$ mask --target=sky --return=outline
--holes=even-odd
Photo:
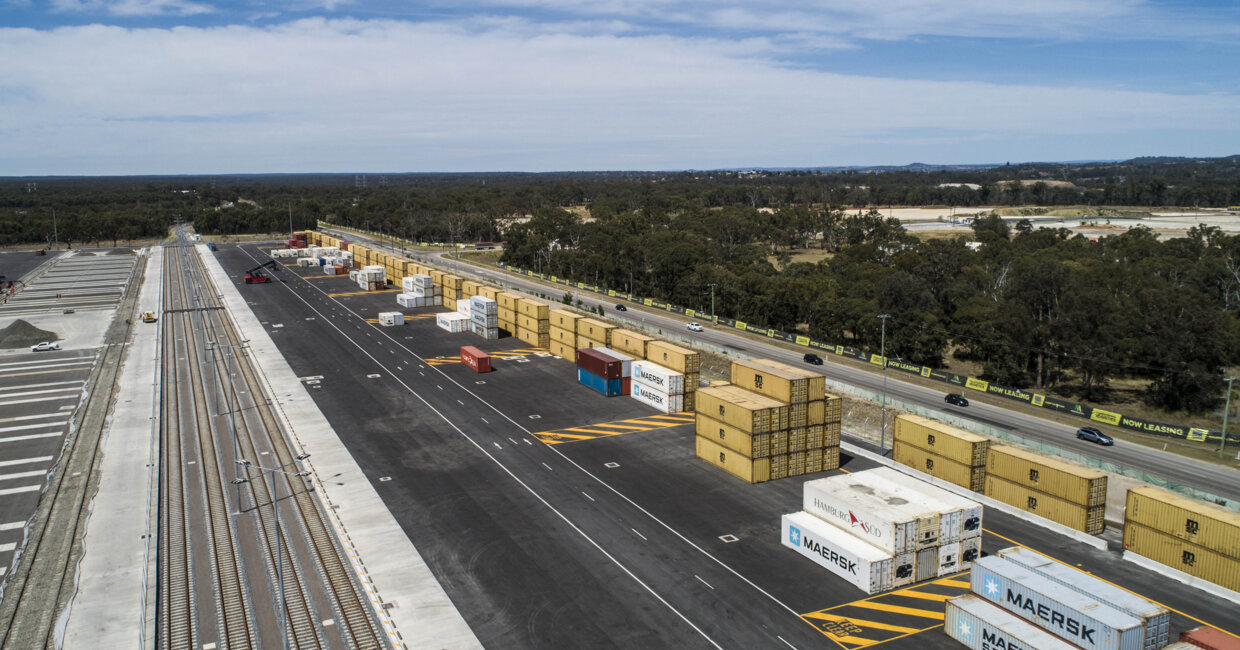
[[[1230,0],[691,0],[115,0],[0,0],[0,175],[224,174],[228,173],[651,170],[1104,160],[1150,155],[1213,157],[1240,153],[1240,2]]]

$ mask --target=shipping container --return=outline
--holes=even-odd
[[[970,594],[946,600],[944,633],[972,650],[1075,650],[1077,647],[990,603],[977,595]]]
[[[584,317],[572,311],[562,309],[551,309],[549,315],[551,326],[576,333],[576,322]]]
[[[453,333],[463,333],[468,331],[470,321],[459,314],[455,313],[441,313],[436,315],[436,324],[441,328]]]
[[[517,338],[528,345],[539,348],[548,348],[550,344],[550,335],[537,333],[517,327],[515,333]]]
[[[685,373],[685,384],[687,392],[695,389],[699,387],[700,379],[700,372],[694,371]],[[669,368],[670,369],[675,370],[675,368]]]
[[[487,340],[495,340],[499,338],[499,331],[497,327],[490,327],[473,319],[470,323],[470,332]]]
[[[459,351],[462,362],[469,367],[479,373],[491,372],[491,357],[486,353],[473,346],[462,346]]]
[[[499,301],[498,297],[501,292],[498,288],[489,286],[483,286],[479,288],[479,295],[481,295]]]
[[[841,428],[838,422],[831,425],[811,425],[807,426],[806,444],[809,449],[824,447],[831,447],[840,445],[841,435]]]
[[[509,310],[515,314],[518,309],[518,302],[521,298],[519,294],[508,292],[499,292],[492,296],[486,296],[485,290],[479,294],[481,295],[494,298],[502,309]]]
[[[651,341],[655,340],[654,337],[649,336],[630,330],[617,328],[611,331],[610,338],[611,346],[615,349],[638,359],[644,359],[646,355],[646,345]]]
[[[750,434],[727,424],[710,418],[698,412],[695,416],[695,433],[740,454],[750,458],[761,458],[771,456],[771,433]]]
[[[839,468],[839,458],[840,460],[839,445],[826,447],[807,451],[807,473],[812,473],[835,470]],[[817,461],[820,456],[821,464]]]
[[[1209,626],[1200,626],[1180,633],[1180,642],[1189,643],[1194,647],[1209,650],[1240,650],[1240,638]]]
[[[687,389],[683,396],[684,400],[684,410],[687,412],[696,412],[696,391],[688,391]]]
[[[1240,512],[1209,504],[1153,487],[1141,487],[1128,490],[1125,517],[1127,521],[1132,521],[1234,558],[1240,558]]]
[[[1128,519],[1124,524],[1123,537],[1125,550],[1233,591],[1240,592],[1240,559],[1224,555],[1207,548],[1137,523]]]
[[[770,465],[770,480],[778,480],[789,476],[788,454],[777,454],[769,457]],[[754,464],[758,463],[761,459],[754,459]]]
[[[771,458],[752,459],[701,436],[695,436],[695,447],[697,456],[711,464],[751,484],[772,480]]]
[[[619,328],[615,325],[591,318],[582,318],[576,321],[577,334],[595,341],[601,341],[605,346],[610,344],[610,331]]]
[[[786,405],[776,400],[729,385],[729,386],[706,388],[695,391],[696,405],[695,411],[733,426],[748,433],[764,433],[781,430],[786,427]]]
[[[521,315],[527,316],[539,320],[549,320],[550,306],[548,303],[530,298],[519,298],[517,302],[517,312]]]
[[[612,397],[627,394],[624,390],[623,378],[608,379],[587,371],[585,368],[577,367],[578,382],[607,397]]]
[[[493,314],[484,314],[474,311],[469,314],[472,321],[479,326],[487,328],[497,328],[499,321],[497,316]],[[458,301],[458,311],[463,304],[468,308],[469,302],[463,299]]]
[[[772,456],[783,455],[790,453],[789,444],[789,438],[787,430],[770,431],[770,448]]]
[[[908,492],[919,495],[919,500],[927,508],[932,508],[940,513],[940,528],[938,536],[938,543],[949,543],[968,538],[981,536],[983,531],[983,506],[977,502],[890,467],[878,467],[867,471],[875,481],[882,481],[898,492]]]
[[[664,413],[676,413],[683,410],[683,394],[670,395],[639,382],[633,382],[630,386],[630,395],[638,401]]]
[[[647,361],[634,361],[632,368],[632,375],[634,380],[660,390],[668,394],[683,394],[685,388],[684,379],[684,374],[661,366],[653,362]]]
[[[517,318],[518,314],[513,310],[505,308],[501,306],[497,311],[497,315],[499,320],[513,324],[515,328],[518,321]]]
[[[787,403],[800,403],[823,399],[825,392],[825,379],[823,375],[785,364],[767,359],[752,359],[748,360],[734,360],[731,365],[731,383]]]
[[[781,540],[784,546],[795,549],[801,554],[867,594],[875,594],[891,590],[896,569],[892,555],[807,513],[784,514],[781,520]]]
[[[577,366],[606,379],[616,379],[624,377],[624,365],[623,361],[600,351],[604,348],[579,349],[577,356]]]
[[[908,500],[894,493],[881,484],[876,487],[865,471],[808,481],[803,486],[803,510],[890,553],[903,553],[917,549],[918,516],[906,507]]]
[[[808,403],[808,424],[812,425],[819,424],[837,424],[841,422],[842,416],[842,399],[838,396],[828,394],[823,400],[816,400]]]
[[[576,346],[570,345],[552,340],[549,347],[551,353],[560,358],[576,364]]]
[[[985,466],[970,467],[934,453],[896,440],[893,446],[892,457],[895,461],[949,482],[977,492],[984,490]]]
[[[807,427],[790,428],[787,430],[788,434],[788,446],[789,452],[800,452],[807,450]]]
[[[621,377],[632,377],[632,366],[634,359],[629,356],[609,348],[595,348],[599,353],[617,360],[621,362],[622,366]]]
[[[1086,506],[1061,499],[1042,491],[994,476],[986,475],[984,494],[988,497],[1079,531],[1092,535],[1101,534],[1105,529],[1105,504],[1094,506]]]
[[[1105,504],[1107,491],[1107,475],[1099,471],[1078,466],[1059,460],[1046,457],[1009,445],[995,445],[990,447],[987,463],[987,475],[1032,488],[1069,502],[1086,506],[1096,506]]]
[[[523,314],[517,314],[517,318],[516,323],[519,328],[540,334],[544,334],[549,335],[551,324],[549,319],[539,319]]]
[[[474,295],[468,300],[472,311],[490,315],[498,315],[498,305],[497,301],[481,296]]]
[[[1049,580],[998,556],[989,556],[975,560],[971,572],[971,590],[991,602],[1086,650],[1143,650],[1144,632],[1139,619]]]
[[[1127,613],[1141,620],[1143,625],[1145,650],[1156,650],[1166,645],[1170,638],[1170,611],[1164,607],[1122,588],[1024,547],[1016,546],[1000,550],[997,555],[1036,574],[1120,611]]]
[[[981,556],[982,551],[981,546],[982,537],[976,536],[967,538],[960,540],[961,550],[961,570],[965,570],[969,569],[974,561]]]
[[[577,334],[577,344],[578,348],[603,348],[608,347],[606,343],[596,339],[592,339],[580,334]]]
[[[899,442],[908,444],[933,453],[969,467],[978,467],[986,464],[989,439],[983,436],[924,417],[908,414],[901,414],[896,417],[894,427],[894,439]]]
[[[646,359],[673,370],[687,374],[700,372],[700,356],[697,352],[663,341],[654,340],[647,343]]]
[[[377,315],[379,324],[383,326],[396,326],[405,324],[404,314],[400,312],[379,312]]]
[[[940,544],[937,548],[937,577],[942,577],[954,574],[962,570],[960,559],[961,549],[961,542],[953,542]]]
[[[567,345],[575,349],[577,337],[574,331],[566,330],[560,328],[553,325],[549,330],[550,340],[555,344],[556,342]]]

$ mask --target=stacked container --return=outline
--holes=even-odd
[[[499,338],[498,323],[498,302],[492,299],[475,295],[462,303],[468,305],[471,311],[471,330],[476,334],[486,339],[491,340]]]
[[[941,479],[976,492],[983,491],[986,470],[987,452],[990,442],[988,438],[924,417],[908,414],[901,414],[895,419],[892,457],[896,461]]]
[[[445,312],[436,314],[436,322],[437,326],[447,331],[454,333],[461,333],[469,331],[471,322],[469,318],[456,312]]]
[[[529,345],[540,348],[548,348],[550,344],[550,305],[545,302],[528,298],[519,298],[516,302],[517,310],[516,337]]]
[[[576,323],[584,317],[565,309],[554,309],[549,312],[550,321],[549,340],[551,353],[563,359],[575,362],[577,345]]]
[[[928,548],[935,548],[937,560],[918,555],[918,576],[931,572],[933,562],[937,562],[937,575],[943,576],[967,569],[980,556],[983,527],[983,509],[981,504],[894,469],[883,467],[869,471],[875,479],[887,482],[896,493],[904,492],[915,493],[939,514],[937,532],[933,527],[933,522],[919,530],[919,553]]]
[[[787,428],[788,409],[786,404],[762,395],[750,392],[733,385],[725,385],[698,390],[695,407],[695,447],[698,457],[750,483],[757,483],[787,476],[788,470],[787,438],[785,432]]]
[[[600,349],[588,348],[577,351],[577,366],[578,382],[608,397],[630,394],[631,378],[625,375],[627,366],[631,372],[631,358],[627,361],[609,350],[605,352]]]
[[[796,550],[804,556],[868,594],[875,594],[890,590],[893,586],[896,571],[895,562],[892,555],[860,539],[805,512],[784,514],[781,523],[781,538],[783,545]]]
[[[585,348],[606,347],[610,346],[610,334],[618,326],[593,318],[580,318],[576,323],[577,345],[578,349]]]
[[[632,378],[631,395],[635,399],[664,413],[681,412],[684,408],[684,374],[661,366],[649,361],[634,361],[632,365]]]
[[[369,265],[364,267],[358,272],[357,280],[359,288],[366,291],[381,290],[384,288],[386,281],[384,268],[381,266]]]
[[[1091,535],[1101,534],[1105,527],[1104,519],[1107,490],[1107,475],[1102,472],[1081,467],[1062,461],[1048,458],[1011,446],[990,446],[987,457],[984,495]]]
[[[700,354],[691,350],[664,341],[652,340],[646,343],[646,359],[671,370],[685,374],[683,401],[683,411],[694,411],[696,394],[700,375]]]
[[[515,337],[518,331],[517,320],[519,295],[508,292],[496,292],[493,296],[489,296],[496,300],[499,306],[498,311],[498,327]],[[486,288],[481,288],[479,295],[486,297]]]
[[[1154,487],[1131,488],[1127,494],[1123,540],[1126,552],[1136,554],[1233,591],[1240,592],[1240,513],[1217,506],[1201,502]]]
[[[647,336],[634,331],[618,328],[611,331],[610,336],[610,347],[638,359],[646,359],[646,347],[648,343],[655,340],[653,337]]]

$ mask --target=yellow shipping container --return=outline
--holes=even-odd
[[[770,457],[771,463],[771,480],[775,480],[785,478],[789,476],[788,454],[783,454]]]
[[[1124,524],[1123,537],[1124,549],[1201,579],[1208,581],[1233,591],[1240,591],[1240,559],[1223,555],[1212,550],[1158,530],[1147,527],[1128,520]]]
[[[924,417],[908,414],[901,414],[896,417],[894,428],[894,439],[951,459],[958,463],[969,466],[980,466],[986,464],[989,439],[983,436]]]
[[[790,435],[788,429],[770,432],[770,451],[772,456],[786,454],[790,453]]]
[[[549,348],[551,353],[559,357],[572,363],[576,363],[576,351],[575,346],[551,340]]]
[[[478,295],[479,283],[469,280],[464,280],[461,286],[461,290],[467,295],[472,297]]]
[[[553,343],[557,342],[561,344],[566,345],[576,350],[577,337],[575,332],[562,329],[558,327],[551,326],[549,330],[550,339]]]
[[[695,431],[696,435],[706,438],[731,450],[750,458],[759,458],[771,456],[771,433],[750,434],[722,422],[707,417],[700,413],[695,415]]]
[[[517,313],[511,309],[507,309],[501,306],[497,311],[497,316],[499,320],[509,322],[514,324],[518,322]]]
[[[516,322],[519,328],[529,330],[541,334],[549,334],[551,324],[549,320],[545,319],[538,319],[518,313]]]
[[[444,275],[442,271],[431,269],[428,274],[431,276],[433,284],[442,286],[442,279]]]
[[[608,347],[605,343],[577,334],[576,344],[578,349]]]
[[[696,391],[696,407],[695,411],[749,433],[765,433],[786,429],[787,407],[782,402],[730,385],[726,386],[700,389]]]
[[[1105,505],[1085,506],[1078,503],[1070,502],[1024,485],[990,475],[986,475],[984,495],[1071,528],[1093,535],[1101,534],[1105,528],[1104,516],[1105,512]]]
[[[450,274],[443,274],[442,279],[442,283],[445,289],[453,291],[460,291],[464,281],[462,277]]]
[[[984,490],[985,466],[970,467],[948,458],[906,443],[896,440],[893,446],[892,457],[895,461],[949,482],[977,492]]]
[[[631,330],[618,328],[611,331],[610,341],[613,348],[619,351],[639,359],[645,359],[647,343],[656,339]]]
[[[455,299],[449,298],[445,296],[441,298],[441,302],[439,304],[444,307],[451,311],[455,311],[457,306],[457,302]]]
[[[542,334],[521,328],[518,326],[516,334],[517,338],[530,345],[541,348],[549,348],[550,344],[550,339],[549,334],[543,333]]]
[[[648,343],[646,353],[647,359],[676,371],[686,373],[700,373],[700,356],[697,352],[662,341],[656,340]]]
[[[512,336],[516,337],[517,327],[515,323],[516,322],[500,320],[498,322],[498,329],[502,330],[508,333]]]
[[[831,471],[839,468],[839,445],[823,448],[816,448],[807,450],[806,459],[806,473],[810,474],[825,471]]]
[[[1230,557],[1240,559],[1240,512],[1196,500],[1154,487],[1140,487],[1129,490],[1127,494],[1125,520],[1186,541]]]
[[[841,437],[841,429],[839,423],[825,425],[821,424],[815,425],[808,425],[806,428],[806,448],[808,449],[839,446]]]
[[[610,343],[610,334],[612,330],[619,329],[616,325],[607,323],[593,318],[580,318],[576,323],[578,336],[585,336],[590,339],[603,342],[605,346]]]
[[[507,309],[513,311],[515,314],[518,310],[518,302],[521,297],[517,294],[509,292],[498,292],[494,298],[501,309]]]
[[[501,292],[498,288],[489,286],[481,286],[479,289],[479,295],[498,301],[497,295]]]
[[[683,412],[695,412],[696,400],[696,392],[686,392],[683,396]]]
[[[804,426],[799,427],[791,427],[787,430],[789,434],[789,452],[794,452],[805,451],[808,447],[807,443],[808,439],[808,428]]]
[[[987,462],[987,476],[992,476],[1030,487],[1063,500],[1087,506],[1105,505],[1107,489],[1107,475],[1099,471],[1085,468],[1059,460],[1046,457],[1012,446],[996,445],[990,447]]]
[[[696,390],[700,382],[700,372],[691,372],[689,373],[685,373],[685,390],[687,391]]]
[[[771,480],[771,460],[767,458],[751,459],[741,454],[700,436],[695,436],[696,453],[698,457],[719,468],[752,484]]]
[[[825,379],[823,375],[769,359],[733,360],[731,368],[732,383],[788,403],[800,403],[823,399],[825,395]]]
[[[542,301],[529,298],[520,298],[517,302],[517,312],[522,315],[529,316],[541,320],[549,320],[550,305]]]
[[[576,332],[576,322],[584,317],[569,310],[561,309],[552,309],[549,313],[552,326],[562,329]]]

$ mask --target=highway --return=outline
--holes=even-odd
[[[1204,462],[1120,440],[1109,448],[1075,439],[1076,427],[973,400],[967,408],[947,407],[943,401],[944,391],[901,381],[898,372],[888,372],[887,391],[891,398],[964,417],[998,428],[1027,439],[1049,444],[1073,452],[1111,462],[1234,500],[1240,500],[1240,470]],[[824,366],[805,366],[800,353],[737,335],[726,330],[705,325],[705,331],[692,334],[692,339],[727,348],[746,355],[774,359],[820,371],[831,379],[877,392],[882,390],[882,375],[835,362],[826,354]],[[409,257],[495,283],[543,293],[557,292],[531,278],[463,263],[436,253],[410,251]],[[671,314],[641,312],[641,317],[621,313],[614,309],[617,300],[575,289],[572,293],[588,307],[602,306],[610,319],[640,324],[644,318],[645,328],[659,328],[676,336],[690,337],[685,328],[688,319]],[[335,235],[360,240],[367,240],[350,232],[336,231]],[[367,243],[399,252],[400,248],[394,248],[371,240]]]

